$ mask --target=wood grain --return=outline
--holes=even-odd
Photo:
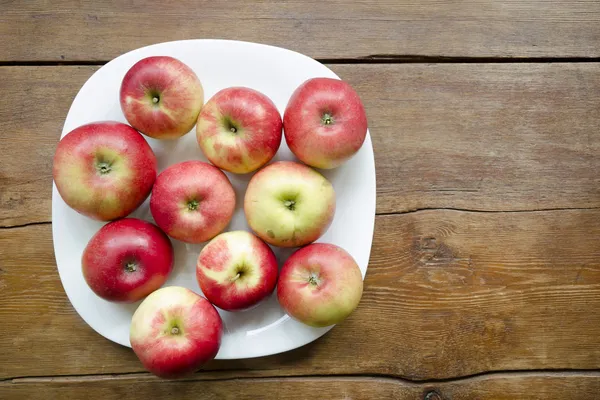
[[[340,70],[340,75],[356,87],[366,104],[374,144],[377,173],[377,212],[384,213],[430,208],[453,208],[483,210],[535,210],[539,209],[600,206],[600,135],[596,134],[600,120],[600,77],[598,64],[509,64],[503,65],[437,64],[439,65],[365,66]]]
[[[52,61],[109,60],[127,51],[150,44],[173,40],[204,38],[219,38],[252,41],[281,46],[318,58],[358,58],[400,56],[488,57],[600,57],[600,3],[595,0],[548,1],[544,0],[466,0],[451,2],[408,0],[368,1],[364,0],[302,1],[266,1],[246,2],[242,0],[219,2],[185,0],[173,2],[110,0],[106,2],[61,0],[49,2],[42,0],[26,1],[11,0],[0,3],[0,61]]]
[[[490,213],[439,210],[377,217],[373,248],[362,301],[357,311],[346,321],[312,344],[284,354],[256,359],[212,362],[205,370],[234,370],[234,377],[261,377],[330,374],[373,374],[418,379],[449,378],[491,371],[546,369],[600,369],[600,276],[600,210]],[[51,226],[47,224],[0,230],[0,318],[4,334],[0,343],[0,378],[27,376],[112,373],[143,371],[131,350],[107,341],[86,325],[71,307],[58,278],[52,249]]]
[[[0,226],[5,226],[50,221],[51,212],[52,172],[52,159],[62,130],[63,124],[73,99],[81,87],[93,72],[95,68],[85,67],[67,67],[63,69],[55,67],[0,67],[0,92],[4,93],[4,99],[0,104],[0,152],[2,159],[0,166]]]
[[[200,380],[164,381],[146,376],[97,377],[81,378],[26,379],[0,383],[0,397],[7,399],[41,399],[46,400],[63,399],[67,392],[72,398],[96,398],[105,400],[165,398],[175,397],[184,399],[200,397],[204,400],[234,400],[337,399],[370,400],[374,399],[405,400],[478,400],[482,399],[499,400],[525,399],[530,400],[579,400],[589,398],[600,391],[600,377],[596,374],[583,373],[561,374],[546,373],[517,375],[512,374],[496,375],[436,384],[415,384],[408,382],[382,378],[340,377],[325,378],[313,377],[304,378]]]
[[[356,88],[366,105],[376,158],[377,178],[377,213],[389,213],[426,208],[450,208],[497,211],[600,207],[600,137],[597,133],[600,115],[600,64],[562,64],[331,65],[332,69]],[[81,86],[98,67],[48,67],[0,67],[0,91],[5,95],[0,110],[3,161],[0,165],[0,226],[9,226],[50,220],[51,200],[51,168],[52,158],[70,103]]]

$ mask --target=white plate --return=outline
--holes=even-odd
[[[137,61],[148,56],[167,55],[180,59],[194,70],[204,86],[206,101],[219,90],[232,86],[245,86],[258,90],[272,99],[282,115],[289,98],[296,87],[309,78],[318,77],[339,78],[331,70],[311,58],[285,49],[247,42],[215,40],[190,40],[157,44],[135,50],[118,57],[99,69],[84,85],[75,98],[65,121],[62,136],[82,124],[102,120],[126,121],[119,105],[119,87],[124,74]],[[52,214],[55,255],[62,284],[72,304],[82,318],[101,335],[124,346],[129,346],[129,328],[132,315],[139,303],[125,305],[108,302],[96,296],[86,284],[82,275],[80,261],[83,250],[91,237],[103,224],[76,213],[64,203],[54,185]],[[332,225],[319,241],[333,243],[346,249],[357,261],[364,277],[368,265],[374,226],[376,191],[374,157],[369,133],[358,155],[342,166],[332,171],[322,171],[332,183],[336,191],[337,207]],[[219,310],[224,322],[224,336],[217,359],[235,359],[263,356],[293,349],[319,338],[331,328],[311,328],[289,318],[281,309],[274,295],[254,309],[236,313]],[[176,162],[188,160],[206,160],[199,149],[193,131],[176,141],[159,141],[146,137],[157,157],[159,172]],[[196,259],[203,245],[191,245],[173,240],[175,251],[175,268],[165,286],[183,286],[201,293],[195,278]],[[248,229],[242,207],[244,191],[251,174],[243,176],[227,173],[237,194],[237,208],[228,230]],[[147,201],[130,216],[152,221]],[[294,160],[283,139],[281,146],[274,160]],[[275,249],[280,265],[292,251]]]

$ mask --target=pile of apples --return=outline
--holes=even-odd
[[[120,106],[129,125],[112,121],[99,121],[80,126],[68,133],[59,143],[54,157],[53,176],[58,192],[68,206],[87,217],[108,222],[91,239],[82,254],[82,273],[91,290],[106,301],[131,302],[143,300],[133,315],[130,330],[131,347],[146,369],[162,378],[177,378],[197,370],[218,354],[224,327],[215,306],[230,312],[252,309],[276,290],[279,303],[293,319],[320,328],[341,322],[355,310],[362,296],[362,276],[358,265],[346,250],[332,244],[315,243],[332,224],[336,203],[333,185],[312,167],[326,169],[337,167],[352,157],[362,146],[366,136],[367,122],[363,105],[353,88],[341,79],[313,78],[300,85],[291,96],[282,119],[273,102],[264,94],[246,87],[225,87],[205,103],[202,83],[190,67],[173,57],[155,56],[139,60],[124,76],[120,91]],[[156,139],[175,140],[195,127],[199,149],[210,162],[190,161],[173,164],[157,176],[157,159],[143,134]],[[190,243],[207,243],[197,256],[196,277],[204,298],[188,289],[175,286],[161,288],[174,268],[174,249],[170,238]],[[225,231],[234,213],[237,196],[224,170],[238,175],[253,172],[244,197],[244,212],[251,231]],[[292,153],[302,162],[282,161],[268,164],[279,149],[283,135]],[[148,198],[155,224],[128,216]],[[279,267],[271,246],[300,247]]]

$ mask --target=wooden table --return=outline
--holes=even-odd
[[[153,398],[242,399],[592,399],[600,397],[600,2],[596,0],[483,0],[437,1],[432,0],[247,2],[161,1],[29,1],[0,2],[0,380],[0,399],[148,399]],[[292,49],[321,60],[356,88],[366,105],[377,167],[377,213],[374,239],[363,299],[357,313],[316,342],[288,353],[258,359],[212,362],[202,371],[185,381],[165,382],[146,374],[131,350],[107,341],[85,324],[70,305],[58,277],[51,241],[51,161],[68,108],[81,85],[105,62],[129,50],[152,43],[189,38],[223,38],[262,42]]]

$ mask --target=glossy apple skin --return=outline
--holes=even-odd
[[[235,207],[235,192],[226,175],[219,169],[207,163],[199,161],[188,161],[176,164],[168,168],[159,175],[153,188],[150,203],[150,210],[157,225],[171,237],[189,243],[200,243],[211,239],[225,229],[232,217]]]
[[[216,309],[204,298],[186,288],[173,286],[157,290],[148,296],[140,305],[133,315],[130,330],[130,341],[134,352],[148,371],[160,377],[170,379],[183,377],[196,371],[203,365],[214,358],[219,351],[223,330],[222,321]]]
[[[227,311],[238,311],[253,307],[272,293],[277,282],[278,268],[276,257],[270,247],[260,239],[247,231],[233,231],[220,234],[209,242],[199,254],[196,271],[199,285],[207,299],[216,306]]]
[[[367,119],[363,105],[356,91],[347,83],[341,80],[328,78],[314,78],[306,81],[295,90],[289,101],[284,114],[284,130],[286,142],[291,151],[303,162],[316,168],[329,169],[337,167],[352,157],[362,146],[366,136],[367,128]]]
[[[280,305],[292,317],[308,325],[316,327],[324,327],[339,323],[348,317],[357,307],[362,296],[363,286],[361,271],[352,256],[339,246],[322,243],[313,243],[293,253],[284,264],[281,270],[277,287],[277,294]]]
[[[196,127],[197,141],[202,151],[211,163],[227,171],[242,174],[256,170],[266,164],[276,153],[281,143],[282,135],[282,121],[281,116],[274,104],[267,96],[253,89],[242,87],[232,87],[221,90],[212,97],[203,108],[199,116]]]
[[[133,218],[125,218],[105,224],[91,239],[84,250],[82,258],[82,270],[84,278],[92,291],[105,300],[116,302],[134,302],[143,298],[164,284],[173,268],[174,254],[172,245],[168,237],[156,226],[148,222]]]
[[[150,193],[157,175],[157,162],[154,153],[142,135],[130,126],[118,122],[104,121],[83,125],[69,132],[58,144],[53,161],[53,178],[59,193],[66,204],[78,212],[91,218],[103,221],[109,221],[127,216],[143,203]]]
[[[283,247],[295,247],[302,246],[316,240],[323,235],[332,222],[335,212],[335,193],[333,187],[329,181],[319,173],[311,168],[299,163],[287,161],[279,161],[271,164],[258,171],[249,182],[244,199],[244,209],[247,221],[252,230],[262,239],[272,245]]]
[[[132,66],[124,76],[120,90],[120,100],[121,108],[128,122],[135,128],[146,135],[158,139],[175,139],[189,132],[194,126],[204,101],[204,93],[202,84],[192,69],[178,59],[166,56],[153,56],[142,59]]]

